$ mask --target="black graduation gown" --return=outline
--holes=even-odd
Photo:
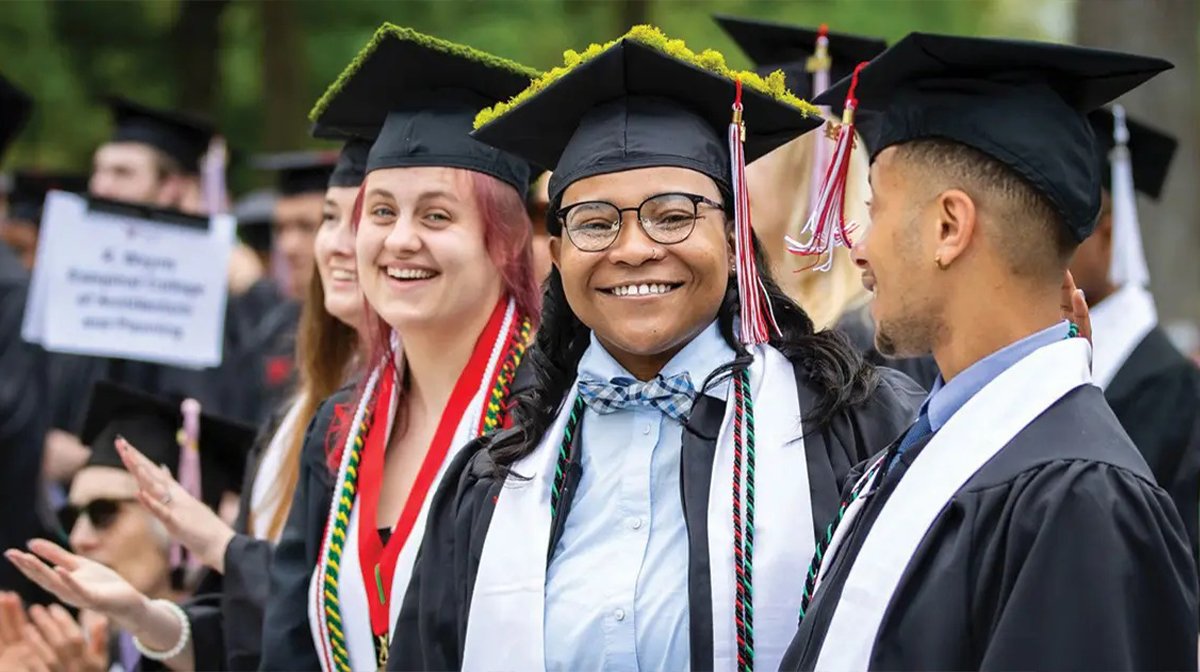
[[[930,529],[907,566],[881,624],[869,664],[872,670],[1006,670],[1197,669],[1197,576],[1179,516],[1128,439],[1097,388],[1085,385],[1069,393],[1023,430],[959,490]],[[864,507],[831,566],[782,663],[781,670],[813,670],[853,558],[861,548],[871,523],[927,440],[909,449]]]
[[[333,495],[334,477],[327,465],[328,447],[339,430],[339,417],[353,414],[354,387],[348,386],[322,403],[306,431],[299,477],[289,516],[275,551],[269,574],[269,591],[262,631],[262,656],[260,670],[320,670],[320,660],[311,635],[308,616],[310,578],[317,564]]]
[[[241,398],[244,410],[256,422],[263,421],[288,398],[295,385],[295,347],[301,308],[299,303],[278,297],[271,303],[264,303],[265,289],[257,290],[261,283],[238,299],[233,313],[237,315],[239,334],[239,344],[233,359],[242,392],[232,391]]]
[[[1170,494],[1189,533],[1193,552],[1200,553],[1200,537],[1197,530],[1200,514],[1200,370],[1173,346],[1161,328],[1155,327],[1137,346],[1116,374],[1105,392],[1105,396],[1121,424],[1142,454],[1159,484]]]
[[[844,314],[835,325],[835,329],[843,333],[868,361],[878,366],[900,370],[927,390],[931,389],[939,374],[936,362],[931,355],[907,358],[894,358],[883,355],[875,347],[875,326],[870,313],[870,305],[868,304]]]
[[[19,261],[6,246],[0,243],[0,457],[0,510],[5,512],[0,531],[2,548],[21,547],[32,537],[47,536],[51,527],[46,524],[46,508],[42,489],[41,470],[44,437],[50,421],[47,402],[49,392],[45,354],[39,347],[26,343],[20,334],[28,288],[25,272]],[[10,562],[0,562],[0,589],[17,591],[27,602],[46,603],[50,597],[27,580]]]
[[[460,669],[471,596],[494,505],[504,481],[494,477],[486,437],[467,444],[450,466],[431,505],[426,531],[395,630],[388,661],[388,669]],[[882,369],[880,386],[865,403],[838,414],[824,428],[804,428],[810,491],[813,511],[812,534],[818,534],[833,516],[839,501],[839,490],[852,465],[891,440],[911,422],[925,394],[911,380],[896,372]],[[702,395],[695,402],[683,436],[681,491],[689,538],[689,575],[691,667],[698,670],[713,669],[712,618],[707,530],[708,498],[717,437],[726,409],[725,401]],[[815,405],[816,397],[797,364],[797,386],[803,416]],[[578,467],[567,476],[570,493],[580,476]],[[550,547],[556,546],[562,528],[551,531]]]
[[[225,571],[223,575],[210,571],[205,574],[192,599],[185,606],[193,634],[195,670],[257,670],[261,659],[264,612],[268,598],[269,577],[273,550],[272,542],[251,536],[248,522],[252,504],[253,487],[263,453],[277,431],[283,416],[290,408],[283,407],[259,435],[249,454],[240,496],[238,520],[234,524],[236,535],[231,541],[225,553]]]

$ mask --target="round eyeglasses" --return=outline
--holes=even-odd
[[[661,244],[676,244],[687,239],[695,227],[701,205],[724,211],[723,206],[703,196],[685,193],[664,193],[647,198],[638,207],[622,208],[605,201],[586,201],[573,204],[557,211],[556,216],[573,245],[582,251],[597,252],[607,249],[619,236],[624,212],[636,212],[639,225],[649,238]]]

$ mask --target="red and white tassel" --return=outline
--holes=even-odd
[[[732,107],[733,116],[728,135],[730,149],[734,210],[736,269],[740,302],[740,339],[743,344],[751,346],[769,342],[770,330],[779,333],[767,293],[759,275],[755,261],[749,195],[746,183],[744,146],[745,132],[743,121],[742,82],[737,79],[735,100]]]
[[[838,130],[835,147],[809,218],[801,234],[809,236],[807,242],[802,242],[790,237],[785,238],[788,251],[797,255],[819,257],[812,267],[816,270],[827,271],[832,267],[834,248],[839,245],[848,249],[852,246],[850,236],[856,225],[845,221],[845,194],[852,150],[855,143],[854,113],[857,106],[856,90],[859,74],[866,63],[859,63],[854,72],[845,102],[841,125]]]
[[[197,400],[188,398],[181,403],[181,411],[183,418],[183,426],[179,435],[180,457],[177,478],[182,488],[197,500],[202,499],[201,480],[201,468],[199,450],[201,405]],[[175,541],[171,548],[171,566],[177,568],[183,566],[182,546]],[[200,566],[200,559],[189,554],[187,565],[190,571]]]

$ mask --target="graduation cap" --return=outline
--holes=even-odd
[[[373,141],[365,139],[352,138],[346,141],[342,149],[337,162],[328,182],[328,187],[360,187],[365,177],[368,157]]]
[[[88,176],[79,174],[47,173],[32,171],[14,171],[9,197],[9,219],[30,223],[36,226],[40,225],[45,198],[48,192],[54,190],[76,193],[85,193],[88,188]]]
[[[339,159],[339,152],[331,150],[313,150],[309,151],[296,151],[261,155],[253,161],[255,168],[277,172],[277,187],[280,196],[292,196],[309,193],[324,193],[329,185],[330,178]]]
[[[917,139],[942,138],[971,147],[1010,167],[1050,201],[1075,239],[1082,242],[1093,230],[1100,206],[1100,173],[1096,165],[1093,133],[1084,115],[1173,66],[1161,59],[1092,48],[1024,41],[911,33],[857,72],[857,96],[860,107],[877,112],[863,118],[861,128],[873,157],[885,148]],[[853,77],[843,79],[816,99],[822,105],[847,98]]]
[[[157,109],[119,97],[111,97],[108,102],[114,114],[115,128],[110,141],[115,143],[128,142],[148,145],[162,152],[177,162],[184,171],[190,173],[199,173],[201,158],[207,151],[216,129],[208,120],[183,113]]]
[[[272,189],[261,189],[245,195],[235,203],[233,213],[237,223],[239,237],[254,250],[264,253],[270,252],[272,244],[272,225],[274,218],[274,209],[277,195]]]
[[[27,122],[31,114],[33,106],[32,100],[28,95],[5,78],[0,75],[0,157],[4,154],[13,140]]]
[[[366,172],[384,168],[434,166],[461,168],[490,175],[513,186],[522,196],[528,188],[530,168],[525,162],[470,137],[472,122],[478,110],[514,95],[526,87],[538,72],[515,63],[474,49],[385,23],[313,108],[310,117],[319,128],[349,136],[375,140],[366,162]]]
[[[887,48],[886,42],[880,39],[819,29],[813,29],[773,22],[716,14],[713,18],[755,64],[757,73],[765,77],[777,69],[784,72],[788,88],[800,97],[809,98],[821,92],[825,87],[815,87],[813,80],[817,70],[825,69],[831,82],[850,75],[856,65],[863,61],[869,61]],[[818,40],[823,34],[828,40],[825,62],[818,58]],[[839,110],[840,103],[833,108]]]
[[[179,436],[184,420],[180,404],[108,381],[98,381],[93,387],[80,441],[93,449],[86,466],[102,466],[125,469],[115,446],[116,437],[122,436],[155,463],[165,465],[181,483],[186,479],[180,472],[182,451]],[[201,499],[212,508],[218,507],[223,492],[238,492],[241,488],[246,456],[255,437],[254,428],[237,422],[201,413],[199,425],[199,451]]]
[[[1129,151],[1134,186],[1137,191],[1153,199],[1159,199],[1179,143],[1174,137],[1149,125],[1125,116],[1124,121],[1128,137],[1125,144]],[[1102,183],[1107,190],[1112,181],[1111,166],[1111,154],[1116,145],[1113,109],[1101,108],[1088,113],[1088,117],[1097,141],[1099,164],[1102,170]]]
[[[714,180],[726,196],[726,210],[734,219],[737,244],[737,268],[742,302],[742,340],[748,343],[766,342],[770,313],[753,258],[748,199],[744,182],[743,166],[823,123],[818,110],[788,92],[781,72],[765,79],[754,73],[730,71],[720,53],[710,50],[697,54],[651,26],[639,26],[607,45],[593,45],[582,53],[566,52],[566,66],[552,70],[512,100],[479,113],[474,137],[553,172],[548,185],[552,210],[557,208],[565,189],[574,182],[592,176],[648,167],[680,167],[700,172]],[[561,223],[552,219],[547,225],[552,236],[561,234]]]

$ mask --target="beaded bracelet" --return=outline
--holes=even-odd
[[[133,637],[133,642],[135,647],[141,655],[148,659],[158,661],[165,661],[176,657],[182,652],[190,640],[191,636],[191,628],[189,620],[183,609],[173,602],[168,600],[158,599],[153,602],[165,606],[175,614],[181,624],[181,632],[179,640],[171,649],[161,652],[146,648],[137,637]]]

